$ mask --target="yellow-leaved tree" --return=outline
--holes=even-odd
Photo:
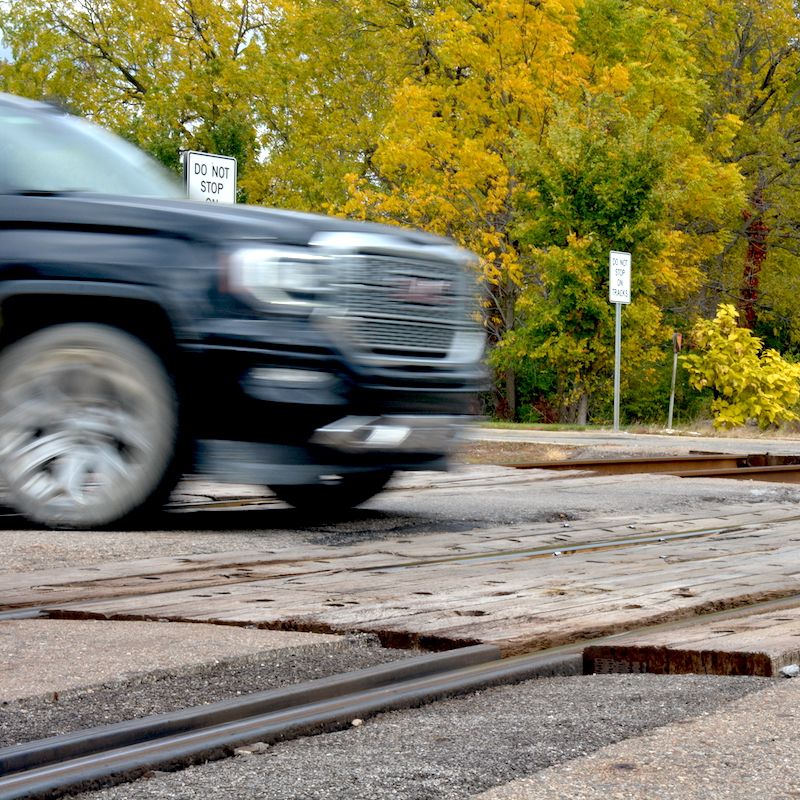
[[[258,163],[250,170],[243,185],[251,202],[315,211],[340,213],[348,197],[348,176],[372,174],[374,154],[384,125],[392,112],[391,97],[396,86],[412,68],[403,36],[401,5],[393,3],[352,0],[282,0],[271,25],[258,36],[258,45],[263,51],[258,90],[250,100],[259,131]]]
[[[279,19],[268,5],[241,0],[219,3],[209,0],[118,0],[112,4],[102,0],[10,0],[0,8],[0,30],[14,57],[0,67],[0,88],[5,91],[57,101],[140,144],[173,168],[178,167],[180,150],[188,147],[236,156],[244,173],[256,153],[257,126],[251,110],[251,98],[258,94],[266,54],[259,43]]]
[[[102,0],[10,0],[0,7],[0,33],[14,55],[0,66],[0,90],[57,101],[138,143],[170,167],[178,169],[181,149],[203,150],[237,157],[242,200],[320,211],[340,207],[346,197],[346,173],[366,173],[394,86],[405,69],[404,56],[379,6],[369,11],[359,2],[319,0],[225,0],[120,0],[111,4]]]
[[[482,3],[432,0],[424,3],[410,2],[387,3],[395,12],[385,18],[404,47],[406,75],[393,90],[390,113],[381,129],[368,171],[350,175],[350,197],[340,211],[366,218],[409,224],[452,237],[479,255],[489,296],[487,317],[490,337],[495,344],[514,324],[516,300],[524,280],[524,267],[513,229],[516,196],[525,190],[515,167],[515,141],[521,134],[536,140],[544,135],[555,98],[569,87],[576,88],[582,61],[574,52],[574,35],[577,18],[576,0],[488,0]],[[504,405],[511,415],[515,405],[514,369],[505,371]]]
[[[702,104],[703,142],[706,151],[718,160],[736,167],[745,179],[746,201],[739,215],[728,221],[729,243],[708,266],[705,294],[700,297],[702,313],[707,315],[726,298],[735,297],[745,323],[785,347],[800,348],[800,317],[796,312],[796,296],[800,288],[800,136],[800,81],[800,46],[797,5],[790,0],[643,0],[647,5],[675,16],[686,32],[686,54],[709,89]]]

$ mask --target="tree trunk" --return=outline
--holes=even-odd
[[[512,421],[516,419],[517,402],[516,391],[516,371],[510,368],[505,371],[504,380],[505,378],[505,395],[508,418]]]
[[[586,425],[588,420],[588,394],[584,391],[580,397],[578,403],[577,419],[576,420],[577,424],[582,425]]]
[[[518,292],[517,288],[509,278],[506,278],[503,296],[503,317],[505,325],[504,333],[513,329],[515,322],[516,299]],[[509,367],[504,373],[505,393],[505,408],[508,420],[515,421],[517,416],[517,399],[516,372],[513,367]]]
[[[751,203],[752,211],[746,210],[743,215],[745,220],[745,235],[747,243],[739,305],[744,325],[749,329],[753,329],[757,321],[756,307],[760,296],[760,275],[762,267],[767,255],[767,239],[769,228],[763,217],[765,206],[763,199],[763,194],[760,189],[756,189],[751,197]]]
[[[560,422],[567,424],[571,424],[586,425],[588,421],[588,411],[589,397],[587,392],[581,386],[576,388],[576,392],[572,395],[577,398],[569,403],[564,404],[561,408],[560,415]]]

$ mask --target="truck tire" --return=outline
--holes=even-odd
[[[392,470],[381,470],[372,472],[356,473],[344,473],[338,480],[324,483],[301,485],[275,485],[269,487],[278,498],[299,510],[317,516],[345,511],[361,504],[380,492],[392,477]]]
[[[114,525],[165,501],[177,478],[178,403],[174,387],[162,361],[141,340],[110,326],[88,323],[70,323],[44,328],[10,345],[0,356],[0,476],[7,486],[10,504],[35,523],[54,528],[87,529]]]

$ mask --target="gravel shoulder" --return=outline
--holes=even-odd
[[[127,673],[114,680],[107,680],[88,686],[0,702],[0,747],[67,733],[78,730],[210,703],[381,664],[419,654],[412,651],[391,650],[382,648],[375,637],[358,635],[342,637],[321,637],[323,643],[277,649],[266,646],[241,656],[216,657],[205,663]]]
[[[602,675],[540,679],[509,687],[496,687],[409,711],[386,713],[338,732],[279,743],[264,749],[263,754],[243,755],[173,773],[156,773],[135,783],[81,795],[82,800],[159,800],[163,798],[200,799],[215,795],[231,800],[320,800],[325,797],[352,800],[462,800],[546,768],[585,756],[618,741],[640,736],[661,726],[711,714],[735,700],[775,684],[764,679],[636,675]]]
[[[205,624],[169,624],[145,621],[132,621],[33,619],[31,620],[0,620],[0,702],[16,700],[31,696],[56,697],[68,690],[122,680],[138,673],[165,670],[177,671],[203,664],[215,664],[226,659],[253,654],[266,658],[270,651],[320,645],[337,646],[338,636]],[[52,658],[53,653],[69,653],[69,658]]]
[[[706,711],[691,720],[682,720],[654,730],[643,736],[629,739],[600,749],[592,754],[514,781],[480,795],[478,800],[603,800],[620,797],[630,800],[685,800],[689,798],[744,800],[755,798],[790,798],[800,796],[800,763],[797,758],[797,730],[800,723],[800,681],[777,681],[763,691],[746,697],[712,713]]]

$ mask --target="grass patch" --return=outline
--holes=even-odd
[[[479,427],[514,430],[568,431],[595,431],[599,432],[612,430],[612,427],[607,425],[585,425],[554,423],[520,423],[500,421],[484,421],[479,423]]]
[[[727,429],[715,429],[710,421],[702,420],[689,425],[675,426],[671,431],[667,431],[664,425],[639,423],[619,426],[620,432],[638,434],[668,434],[676,437],[685,436],[697,436],[735,439],[739,438],[758,439],[768,439],[773,438],[796,439],[800,438],[800,425],[793,423],[764,431],[755,426],[745,425]],[[548,432],[588,432],[606,433],[614,431],[612,425],[582,425],[531,423],[519,423],[487,420],[477,423],[477,427],[502,430],[526,430]]]

